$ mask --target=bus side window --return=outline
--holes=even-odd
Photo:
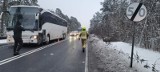
[[[51,16],[52,22],[52,23],[57,24],[58,22],[57,17],[55,16]]]
[[[43,20],[41,16],[43,15],[40,15],[39,18],[39,29],[41,30],[43,22]]]
[[[57,17],[58,23],[57,24],[62,26],[62,20],[61,19]]]

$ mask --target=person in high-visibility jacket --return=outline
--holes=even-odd
[[[82,45],[82,50],[84,53],[86,46],[87,41],[89,34],[87,32],[85,27],[82,27],[82,30],[79,37],[81,37],[78,39],[81,39]]]

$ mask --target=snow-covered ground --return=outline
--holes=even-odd
[[[148,71],[154,71],[155,69],[155,72],[160,72],[160,53],[158,52],[157,52],[150,50],[138,47],[134,47],[134,60],[136,63],[137,65],[137,63],[144,67],[148,69]],[[122,52],[129,57],[131,56],[131,44],[126,43],[122,42],[112,42],[110,46],[109,44],[110,48],[113,48],[121,52]]]
[[[108,43],[102,42],[104,41],[100,39],[93,35],[92,35],[90,39],[89,38],[89,42],[93,45],[91,46],[95,48],[96,52],[97,53],[102,57],[104,58],[101,58],[106,65],[106,66],[103,67],[108,68],[107,64],[108,65],[111,65],[108,67],[112,67],[110,69],[117,72],[121,71],[124,72],[122,71],[128,72],[126,71],[133,72],[160,72],[160,53],[150,50],[145,49],[143,48],[135,47],[134,50],[134,55],[133,68],[129,68],[130,64],[131,45],[131,44],[126,43],[122,42],[114,42]],[[121,66],[123,67],[118,67]],[[124,70],[119,70],[122,69]],[[109,62],[108,60],[109,58]],[[117,70],[114,70],[115,69]]]
[[[7,41],[6,39],[2,39],[1,41],[0,39],[0,44],[4,44],[8,42]]]

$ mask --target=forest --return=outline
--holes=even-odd
[[[160,14],[160,0],[103,0],[105,1],[101,2],[102,8],[101,7],[100,11],[96,12],[92,19],[90,21],[90,26],[89,33],[94,34],[103,39],[106,39],[106,41],[121,41],[129,43],[132,43],[132,38],[134,31],[134,27],[133,27],[135,24],[135,43],[136,45],[147,49],[151,49],[156,51],[160,51]],[[143,3],[143,5],[145,5],[147,9],[147,16],[142,21],[138,22],[133,22],[127,18],[126,14],[126,10],[128,6],[132,3],[136,3],[135,2],[139,3]]]

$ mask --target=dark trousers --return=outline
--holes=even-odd
[[[23,44],[22,38],[14,38],[15,43],[14,44],[14,53],[17,52],[19,52]]]

